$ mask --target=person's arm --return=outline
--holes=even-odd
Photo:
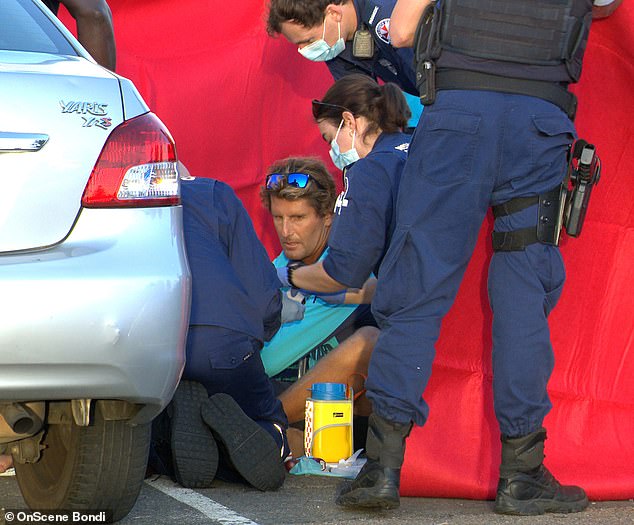
[[[592,15],[594,20],[608,17],[618,8],[622,1],[623,0],[614,0],[611,2],[607,3],[604,1],[595,2],[595,4],[593,7]]]
[[[426,7],[433,2],[431,0],[397,0],[390,19],[389,34],[392,47],[412,47],[418,23]]]
[[[348,287],[330,277],[323,267],[323,263],[320,261],[314,264],[298,267],[293,270],[292,277],[293,285],[298,288],[309,291],[327,293],[340,292]]]
[[[361,289],[349,288],[330,277],[323,267],[322,261],[309,265],[297,267],[293,270],[292,275],[293,285],[297,288],[308,293],[315,292],[315,294],[326,302],[330,302],[342,304],[369,304],[373,297],[376,287],[376,278],[371,277],[366,281]],[[285,286],[289,286],[287,267],[278,268],[278,275]],[[329,301],[328,297],[319,294],[332,294],[337,298]],[[345,289],[345,298],[341,299],[338,292],[344,293]]]
[[[345,304],[370,304],[373,298],[376,289],[377,279],[374,277],[369,278],[361,289],[348,289],[346,293]]]
[[[78,40],[82,45],[100,65],[114,71],[116,66],[116,50],[111,10],[105,0],[60,0],[76,22]]]

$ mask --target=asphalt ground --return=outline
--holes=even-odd
[[[263,493],[244,485],[226,483],[216,480],[210,489],[195,491],[181,488],[166,477],[147,479],[137,502],[128,517],[118,522],[122,525],[252,525],[336,524],[349,525],[369,524],[442,525],[634,525],[634,500],[593,502],[585,512],[566,515],[554,514],[532,517],[497,516],[493,511],[493,501],[483,501],[448,499],[401,498],[401,506],[398,510],[373,512],[343,510],[333,504],[338,478],[288,475],[284,485],[279,491]],[[0,507],[7,509],[25,509],[15,478],[1,477],[0,482]],[[4,524],[0,515],[0,525]]]

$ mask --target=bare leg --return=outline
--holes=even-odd
[[[298,458],[304,455],[304,435],[303,431],[292,427],[287,428],[287,438],[292,454],[294,458]]]
[[[13,467],[13,460],[11,455],[0,455],[0,473],[2,473],[9,469],[9,468]]]
[[[379,329],[368,326],[361,328],[322,358],[303,376],[295,383],[281,394],[279,398],[282,403],[289,422],[293,423],[304,420],[305,401],[309,396],[309,390],[312,384],[322,382],[351,383],[352,388],[359,388],[360,380],[359,374],[366,377],[371,354],[379,334]],[[369,403],[361,397],[355,404],[355,413],[360,413],[368,409]],[[357,404],[361,412],[357,411]]]

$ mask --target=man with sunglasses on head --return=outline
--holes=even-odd
[[[390,19],[396,0],[269,0],[266,32],[272,36],[282,35],[292,44],[296,45],[300,54],[309,60],[317,62],[325,62],[335,80],[353,73],[363,74],[375,79],[393,83],[399,86],[405,95],[412,114],[408,125],[415,126],[422,110],[419,100],[413,63],[414,58],[412,49],[392,47],[390,36]]]
[[[336,304],[331,301],[345,300],[342,296],[307,296],[300,291],[287,288],[283,292],[299,301],[305,301],[306,308],[302,320],[284,325],[264,348],[261,355],[267,372],[277,380],[278,386],[291,385],[279,394],[290,424],[303,421],[305,402],[312,384],[322,382],[348,383],[358,395],[362,391],[370,357],[378,332],[368,304],[369,296],[365,292],[348,294],[345,299],[348,304]],[[268,170],[265,183],[260,192],[262,203],[271,214],[283,251],[274,261],[275,266],[284,267],[292,261],[304,264],[311,264],[324,258],[328,251],[327,244],[333,218],[333,210],[337,195],[334,182],[323,163],[319,159],[296,157],[275,162]],[[362,447],[369,408],[365,395],[355,401],[355,426],[361,441],[354,447]],[[302,435],[289,429],[289,441],[295,455],[303,446]]]

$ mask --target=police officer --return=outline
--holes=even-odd
[[[593,10],[590,0],[533,0],[465,3],[458,0],[443,0],[435,4],[422,0],[399,0],[393,12],[391,34],[394,45],[413,45],[419,19],[421,23],[416,41],[421,99],[428,105],[415,132],[400,186],[396,229],[381,269],[373,309],[382,330],[373,355],[366,384],[375,416],[368,434],[368,462],[357,478],[342,489],[336,502],[347,507],[398,507],[400,471],[410,424],[424,425],[429,408],[421,397],[430,375],[441,320],[452,304],[489,206],[493,206],[495,220],[494,251],[489,270],[489,296],[493,314],[494,406],[501,433],[502,454],[495,512],[520,515],[583,511],[589,502],[582,488],[561,485],[543,465],[545,432],[543,421],[551,407],[546,388],[554,362],[547,317],[560,296],[565,276],[553,225],[558,191],[566,170],[568,149],[576,134],[573,122],[576,100],[565,88],[578,79]]]
[[[338,198],[335,207],[335,217],[328,241],[329,251],[323,259],[312,265],[277,268],[283,284],[304,289],[335,294],[331,301],[343,300],[346,288],[361,289],[366,285],[373,286],[374,280],[367,280],[373,272],[378,275],[380,265],[393,232],[397,193],[409,143],[409,136],[401,132],[407,121],[409,110],[401,92],[396,85],[389,83],[380,86],[366,75],[352,74],[337,80],[320,101],[313,101],[313,114],[325,141],[331,145],[330,154],[335,165],[344,171],[344,190]]]
[[[422,110],[418,97],[413,66],[413,52],[410,48],[397,49],[390,44],[390,16],[396,0],[270,0],[268,9],[267,32],[273,36],[281,34],[290,42],[298,47],[298,52],[308,59],[316,62],[325,61],[335,80],[352,73],[361,73],[376,79],[397,84],[404,92],[412,114],[410,122],[414,127]]]
[[[60,3],[64,5],[76,22],[78,40],[99,64],[114,72],[116,64],[116,50],[112,18],[111,12],[106,0],[43,0],[43,2],[53,13],[57,15]]]

